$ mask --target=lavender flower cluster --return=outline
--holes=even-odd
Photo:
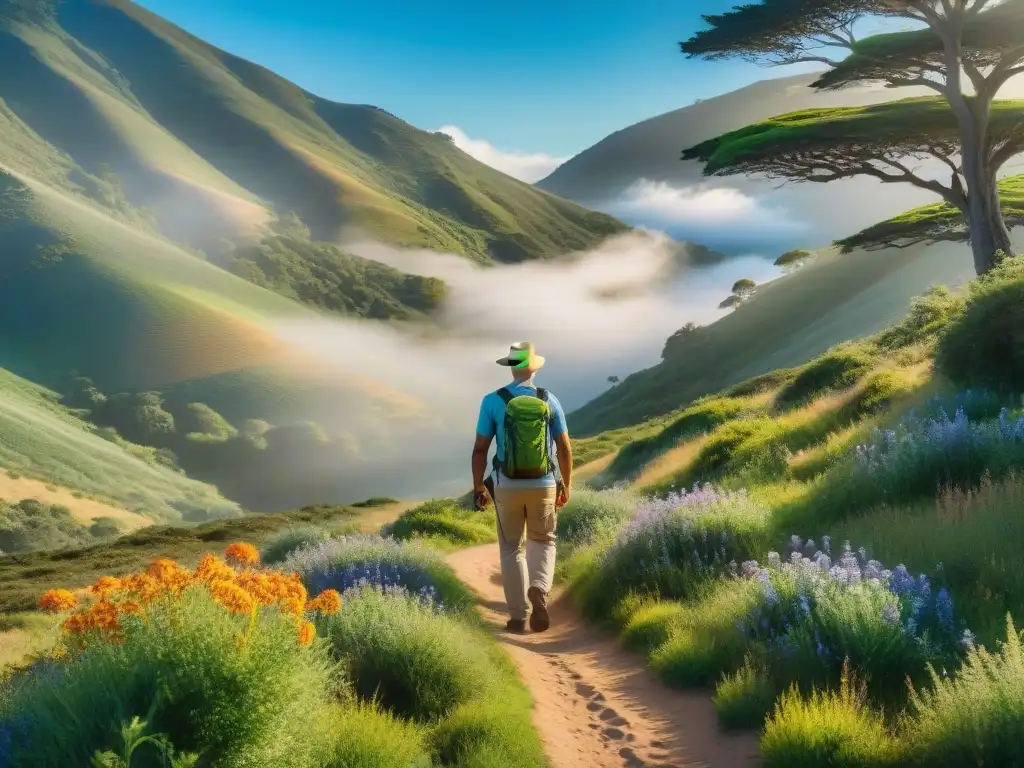
[[[340,537],[309,545],[292,553],[280,567],[286,572],[297,572],[311,591],[318,592],[328,588],[337,590],[344,596],[349,592],[373,588],[394,596],[414,596],[423,604],[443,609],[444,605],[433,578],[432,567],[440,567],[439,555],[414,543],[408,544],[375,535],[355,535]]]
[[[593,607],[597,614],[629,592],[656,595],[664,599],[686,598],[693,595],[699,586],[724,574],[730,562],[749,556],[751,533],[767,520],[768,511],[750,499],[745,492],[724,492],[707,485],[695,485],[691,491],[671,494],[664,498],[646,498],[637,507],[635,516],[621,527],[597,571],[604,586],[598,590],[603,608]]]
[[[941,456],[951,463],[972,452],[1006,446],[1024,447],[1024,415],[1012,414],[1006,407],[1002,408],[995,420],[972,421],[966,413],[964,405],[959,403],[951,418],[943,405],[939,407],[935,415],[921,418],[913,411],[899,423],[896,429],[874,430],[869,441],[856,447],[855,464],[857,470],[869,474],[898,470],[923,458]]]
[[[810,628],[819,656],[837,656],[838,650],[829,647],[818,626],[821,609],[844,599],[862,600],[877,607],[882,624],[895,628],[908,639],[921,646],[928,654],[966,651],[974,645],[974,635],[968,630],[958,628],[952,600],[946,588],[935,590],[925,574],[914,577],[902,563],[890,570],[868,556],[864,548],[854,551],[847,541],[838,557],[833,558],[829,536],[823,537],[820,550],[814,541],[792,536],[786,560],[777,552],[769,553],[766,565],[750,560],[735,569],[735,575],[760,582],[762,592],[759,606],[737,627],[747,636],[760,640],[770,649],[788,650],[791,646],[793,633],[800,627]]]

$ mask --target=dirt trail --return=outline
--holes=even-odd
[[[674,691],[664,687],[646,667],[641,656],[624,651],[613,636],[583,623],[567,595],[556,595],[550,606],[551,630],[541,634],[513,635],[498,631],[499,640],[505,645],[534,699],[533,719],[553,768],[739,768],[759,766],[756,738],[751,734],[729,735],[719,732],[713,705],[707,693]],[[499,631],[507,619],[500,579],[496,544],[455,552],[448,560],[460,578],[480,594],[483,617]]]

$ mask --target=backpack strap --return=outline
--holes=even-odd
[[[537,388],[536,393],[537,391],[537,397],[546,403],[548,402],[548,391],[543,388]]]
[[[506,405],[513,399],[513,395],[507,387],[504,387],[496,391],[498,395]]]

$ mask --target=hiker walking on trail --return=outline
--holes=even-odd
[[[571,488],[572,456],[564,412],[556,397],[533,383],[534,374],[544,365],[545,358],[536,354],[532,343],[521,342],[511,346],[508,356],[495,362],[512,369],[513,382],[484,397],[481,404],[472,458],[475,504],[478,509],[484,509],[493,498],[495,504],[502,579],[510,619],[506,625],[507,631],[520,632],[525,630],[528,612],[530,628],[540,633],[549,627],[547,600],[554,576],[557,511],[568,502]],[[495,438],[497,443],[492,474],[486,479],[488,449]]]

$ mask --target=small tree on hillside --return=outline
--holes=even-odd
[[[719,305],[719,309],[732,309],[740,305],[744,300],[738,295],[732,294],[722,301]]]
[[[620,381],[620,378],[617,376],[609,376],[607,379],[608,383],[612,385],[613,386],[617,385]]]
[[[732,288],[732,293],[744,300],[752,296],[756,289],[756,284],[752,279],[744,278],[735,282]]]
[[[812,252],[802,249],[796,249],[784,253],[775,260],[774,265],[782,268],[787,272],[797,269],[813,256]]]
[[[796,181],[826,182],[865,174],[887,183],[909,183],[934,193],[967,219],[976,272],[983,273],[993,266],[998,250],[1012,254],[1008,230],[1001,209],[996,175],[1009,159],[1024,149],[1024,102],[995,102],[999,90],[1009,79],[1024,72],[1024,0],[761,0],[722,14],[703,17],[710,27],[680,45],[685,54],[710,60],[740,58],[770,65],[816,62],[830,67],[811,87],[835,90],[853,84],[882,81],[890,87],[921,86],[937,92],[938,97],[906,100],[870,108],[815,110],[785,115],[712,140],[684,152],[684,158],[705,160],[707,175],[759,174]],[[858,21],[871,16],[915,21],[924,28],[857,39],[853,30]],[[912,159],[936,159],[947,168],[947,183],[922,176],[907,164]],[[850,53],[841,60],[825,54],[831,49]]]

